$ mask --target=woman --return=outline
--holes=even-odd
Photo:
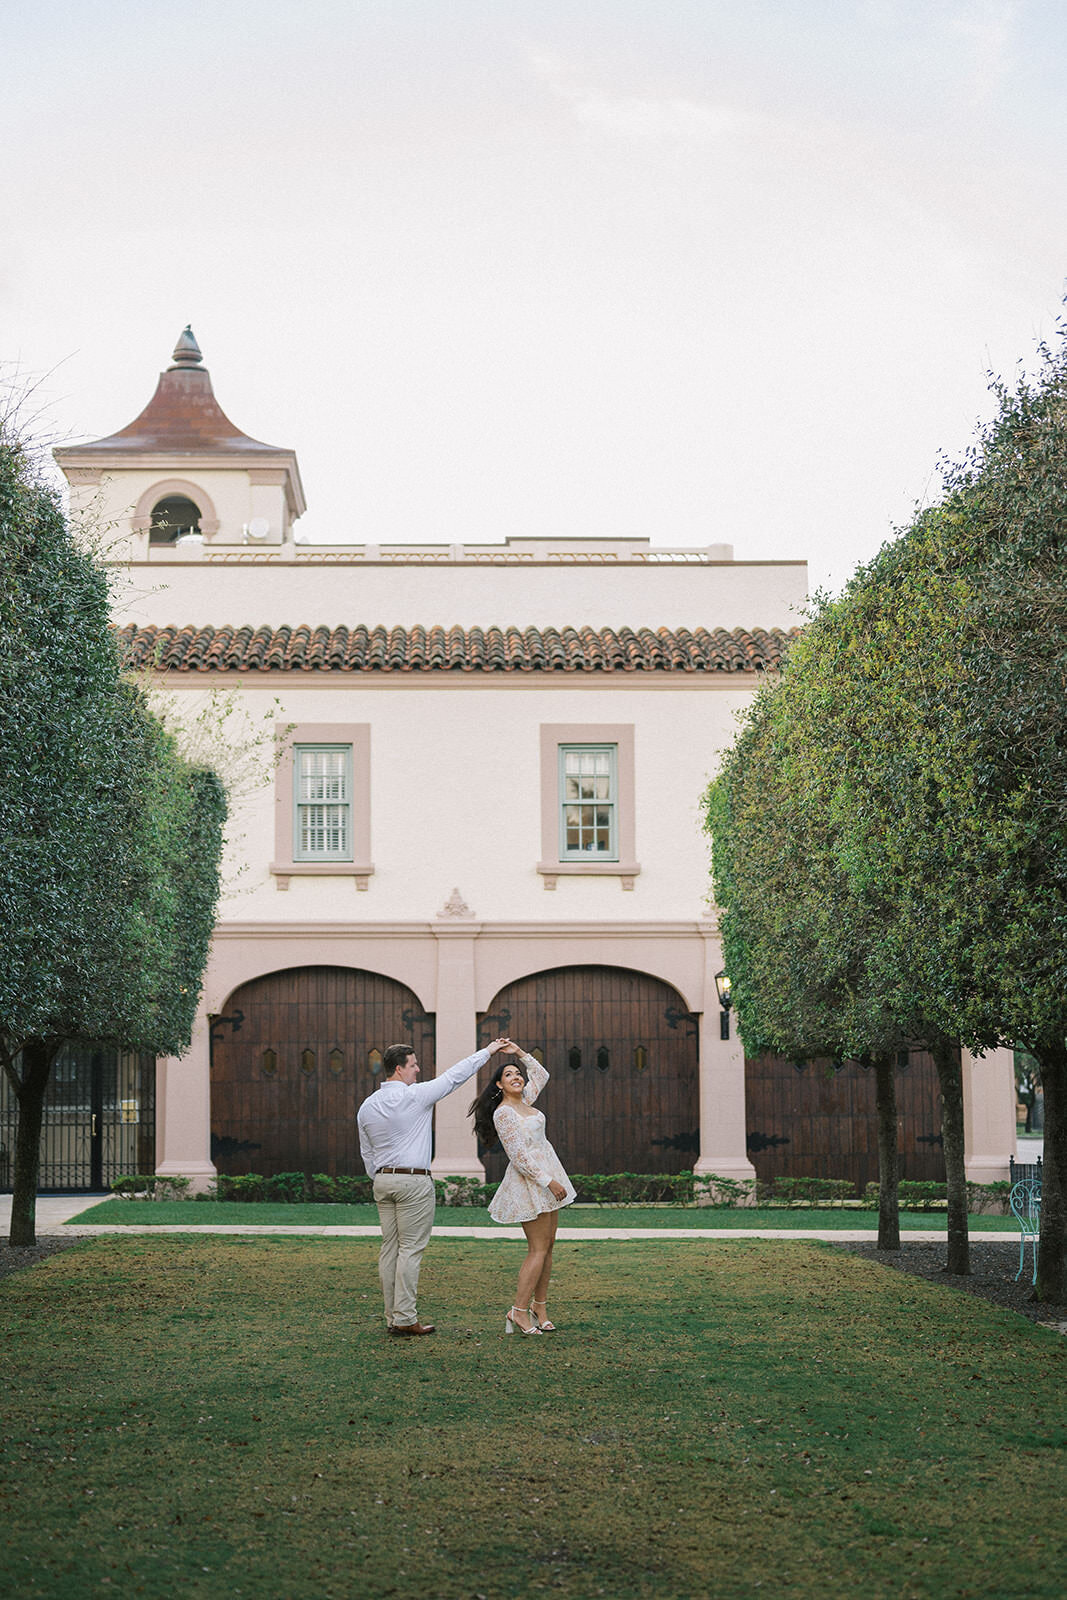
[[[505,1059],[470,1108],[479,1140],[490,1149],[500,1140],[510,1162],[489,1209],[492,1220],[504,1224],[521,1223],[527,1239],[527,1254],[519,1272],[515,1301],[505,1318],[505,1333],[539,1334],[557,1331],[548,1317],[546,1303],[559,1208],[574,1201],[577,1194],[545,1133],[545,1116],[532,1105],[550,1076],[543,1066],[509,1040],[502,1049],[520,1057],[522,1070],[513,1059]]]

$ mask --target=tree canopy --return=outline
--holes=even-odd
[[[225,798],[215,775],[187,764],[135,685],[124,677],[108,619],[108,591],[104,573],[72,537],[56,495],[42,480],[30,451],[9,431],[0,437],[0,792],[0,911],[6,931],[5,963],[0,964],[0,1058],[20,1105],[11,1237],[20,1243],[32,1238],[41,1114],[51,1062],[64,1041],[98,1042],[160,1054],[179,1054],[190,1042],[217,898]]]
[[[948,1045],[959,1040],[977,1052],[1001,1043],[1025,1045],[1040,1063],[1046,1098],[1046,1170],[1039,1291],[1048,1299],[1063,1295],[1067,998],[1067,745],[1064,726],[1067,648],[1067,339],[1044,351],[1037,380],[996,390],[997,414],[963,462],[947,470],[945,495],[857,573],[839,598],[819,601],[778,682],[763,690],[708,797],[716,895],[742,1034],[759,1049],[875,1055],[895,1038],[928,1043],[938,1061],[943,1097],[954,1095]]]

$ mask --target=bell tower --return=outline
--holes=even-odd
[[[264,548],[292,545],[293,525],[306,507],[295,451],[265,444],[241,432],[221,410],[191,326],[186,327],[177,341],[170,366],[160,375],[154,395],[139,416],[118,432],[93,442],[57,448],[53,454],[70,485],[72,514],[91,512],[117,531],[120,549],[113,554],[134,564],[162,559],[196,559],[206,548],[245,546]]]

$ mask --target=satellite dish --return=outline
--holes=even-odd
[[[249,539],[259,541],[266,539],[270,531],[270,524],[267,518],[261,517],[254,517],[246,526],[246,534]]]

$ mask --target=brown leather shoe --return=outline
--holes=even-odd
[[[412,1324],[404,1325],[391,1325],[388,1330],[389,1335],[396,1337],[414,1337],[434,1334],[435,1330],[435,1325],[425,1325],[417,1321]]]

